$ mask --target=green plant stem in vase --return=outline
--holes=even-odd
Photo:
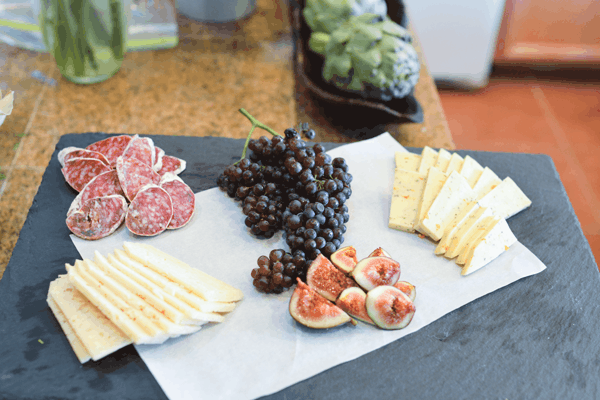
[[[70,81],[81,84],[89,84],[103,81],[114,75],[121,67],[126,46],[127,32],[127,20],[124,6],[122,0],[40,0],[40,24],[46,48],[54,57],[61,74]]]

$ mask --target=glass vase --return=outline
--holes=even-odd
[[[67,79],[78,84],[90,84],[103,81],[114,75],[121,67],[126,46],[127,36],[127,19],[123,0],[40,0],[40,25],[44,42],[48,51],[52,54],[62,75]]]

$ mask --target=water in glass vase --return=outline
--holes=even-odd
[[[104,81],[116,73],[121,66],[126,45],[127,25],[122,0],[41,0],[40,17],[40,23],[46,47],[54,57],[61,74],[67,79],[75,83],[88,84]]]

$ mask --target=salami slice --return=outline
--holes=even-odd
[[[193,192],[190,187],[181,180],[177,175],[170,173],[166,173],[161,179],[160,187],[167,191],[167,193],[171,196],[173,207],[173,217],[167,228],[168,229],[177,229],[186,225],[191,219],[195,210],[195,197]]]
[[[144,186],[151,183],[158,185],[160,182],[160,177],[150,166],[143,163],[134,158],[129,158],[119,157],[116,166],[119,181],[126,197],[130,202],[134,199],[138,191]]]
[[[165,190],[154,184],[150,184],[142,188],[131,203],[127,212],[125,219],[126,226],[132,233],[142,236],[154,236],[166,230],[173,216],[173,209],[171,197]]]
[[[177,175],[181,173],[186,168],[186,164],[185,160],[180,159],[176,157],[165,155],[162,160],[162,167],[158,172],[161,177],[168,172],[173,173]]]
[[[94,143],[86,147],[87,151],[88,150],[96,151],[102,153],[106,157],[109,162],[111,167],[115,167],[117,158],[122,155],[123,152],[129,143],[132,139],[132,136],[123,135],[118,136],[114,136]]]
[[[89,240],[96,240],[107,236],[114,232],[122,223],[126,215],[127,209],[127,203],[124,197],[119,195],[111,195],[111,196],[89,199],[84,202],[80,210],[74,212],[66,218],[66,222],[68,227],[72,233],[81,238]]]
[[[162,168],[162,160],[165,154],[164,150],[156,146],[155,147],[155,162],[153,166],[153,170],[157,172]]]
[[[97,159],[101,161],[107,165],[109,165],[109,162],[104,155],[98,152],[79,148],[75,147],[68,147],[58,152],[58,159],[62,167],[64,167],[66,161],[73,158],[92,158]]]
[[[111,170],[111,168],[98,159],[82,158],[73,158],[65,162],[65,166],[61,170],[65,179],[70,186],[78,192],[82,190],[88,182],[100,174]]]
[[[124,196],[121,186],[119,182],[116,170],[110,170],[99,175],[92,179],[77,196],[73,201],[67,213],[67,216],[76,211],[80,210],[84,202],[92,198],[109,196],[117,194],[123,196]]]
[[[155,162],[155,152],[153,140],[149,138],[142,138],[137,135],[135,135],[129,143],[122,155],[123,158],[134,158],[145,164],[150,165],[148,166],[153,167]]]

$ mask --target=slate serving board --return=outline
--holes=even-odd
[[[424,399],[523,398],[594,398],[600,391],[600,333],[596,327],[600,317],[600,294],[598,269],[551,159],[545,155],[511,154],[459,151],[462,156],[469,154],[482,164],[491,168],[501,177],[511,176],[533,202],[531,208],[509,220],[509,225],[521,242],[540,258],[548,267],[544,272],[517,282],[466,305],[415,333],[348,363],[340,365],[270,396],[274,399],[294,398],[347,399],[361,398],[394,399],[403,397]],[[46,303],[48,284],[79,256],[65,224],[65,214],[75,194],[64,181],[57,158],[58,151],[69,146],[82,147],[109,136],[101,133],[63,135],[56,147],[0,285],[0,399],[164,399],[165,395],[131,345],[100,361],[80,365]],[[220,138],[200,138],[151,136],[166,153],[188,160],[188,165],[181,177],[196,191],[212,188],[224,167],[239,157],[244,141]]]

